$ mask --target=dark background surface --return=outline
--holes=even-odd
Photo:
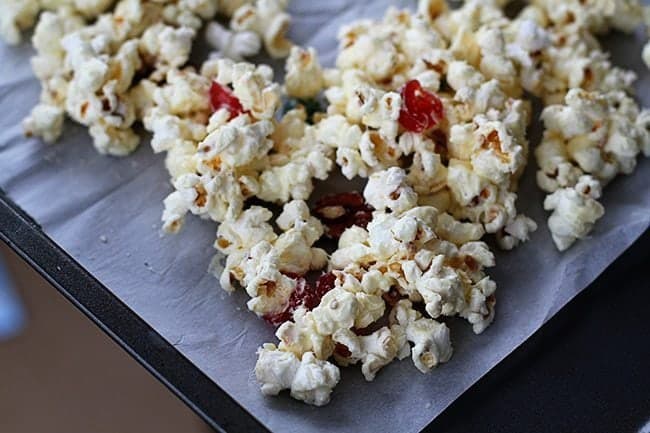
[[[206,424],[94,324],[4,244],[0,241],[0,266],[4,267],[26,318],[14,334],[0,332],[0,433],[206,433],[212,431]],[[0,311],[4,308],[0,298]]]
[[[426,431],[455,433],[482,432],[582,432],[597,433],[650,432],[650,229],[616,261],[588,288],[581,293],[527,341],[455,402],[435,420]]]

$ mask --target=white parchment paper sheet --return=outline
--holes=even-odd
[[[158,229],[163,199],[171,190],[161,155],[153,155],[146,141],[132,157],[119,159],[97,155],[84,128],[70,124],[59,144],[49,145],[23,137],[20,122],[37,100],[39,87],[30,70],[28,58],[33,52],[27,43],[17,47],[0,46],[0,186],[44,227],[45,231],[172,344],[272,430],[286,432],[402,432],[419,430],[521,343],[604,270],[619,255],[650,225],[650,161],[642,160],[633,176],[619,178],[605,189],[606,214],[591,236],[562,255],[554,249],[545,223],[547,215],[542,209],[543,194],[534,187],[534,161],[530,165],[521,188],[519,206],[541,226],[530,242],[510,253],[497,253],[497,267],[489,272],[498,284],[497,316],[493,325],[481,336],[473,335],[469,325],[459,319],[449,320],[455,352],[450,362],[423,376],[408,359],[388,365],[371,384],[364,381],[357,367],[342,369],[342,379],[328,407],[312,408],[287,398],[265,398],[260,394],[253,373],[257,347],[264,342],[274,341],[273,330],[246,310],[244,294],[227,295],[206,271],[213,252],[214,224],[191,217],[180,235],[161,237]],[[293,40],[319,48],[323,62],[332,65],[336,51],[335,35],[340,24],[361,17],[382,15],[390,1],[329,0],[324,2],[294,0],[291,7],[294,18]],[[640,76],[638,90],[640,98],[650,105],[650,77],[640,61],[641,34],[636,37],[613,36],[608,39],[616,63],[636,69]],[[415,2],[399,2],[412,6]]]

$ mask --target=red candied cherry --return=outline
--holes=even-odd
[[[372,218],[372,214],[373,208],[366,203],[362,195],[357,192],[344,193],[328,195],[317,201],[314,210],[315,215],[322,221],[326,228],[326,235],[331,238],[337,239],[348,228],[354,225],[365,228]]]
[[[341,343],[336,343],[335,346],[334,352],[338,355],[344,358],[349,358],[352,354],[348,347]]]
[[[263,315],[263,319],[268,323],[273,326],[279,326],[283,323],[288,321],[292,319],[293,314],[293,310],[288,310],[290,309],[286,308],[282,311],[277,313],[268,313]]]
[[[292,319],[293,313],[298,307],[299,305],[303,304],[303,299],[308,296],[308,292],[312,291],[308,288],[308,284],[305,278],[299,275],[291,273],[285,273],[286,276],[296,281],[296,286],[283,310],[279,312],[266,314],[263,317],[267,322],[275,326],[279,326],[281,324]]]
[[[331,272],[323,273],[318,279],[316,283],[316,291],[315,291],[318,301],[318,303],[314,307],[318,305],[323,296],[334,288],[336,280],[336,276]]]
[[[284,273],[290,278],[296,280],[296,288],[292,293],[284,309],[280,312],[264,315],[263,318],[272,325],[277,326],[292,319],[293,313],[299,306],[303,306],[309,310],[311,310],[319,305],[320,301],[324,295],[334,287],[336,277],[331,272],[322,274],[317,280],[315,288],[311,287],[303,276],[291,273]]]
[[[244,112],[244,110],[239,100],[227,86],[223,86],[213,80],[210,90],[210,101],[213,112],[223,108],[227,109],[230,114],[229,120],[238,116]]]
[[[418,80],[411,80],[406,83],[401,92],[402,100],[402,106],[400,111],[399,122],[406,130],[413,132],[421,132],[429,129],[437,125],[444,116],[443,105],[439,97],[433,93],[423,88]]]
[[[383,294],[382,297],[387,304],[391,307],[394,307],[400,300],[404,298],[399,292],[396,287],[391,287],[389,291]]]

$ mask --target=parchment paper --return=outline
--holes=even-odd
[[[617,179],[605,189],[606,215],[599,221],[591,237],[562,254],[555,251],[546,227],[542,193],[534,185],[534,161],[530,165],[522,185],[518,206],[541,226],[530,242],[510,253],[497,252],[497,267],[489,272],[498,284],[496,321],[480,336],[473,335],[469,325],[460,319],[449,320],[455,352],[450,362],[423,376],[408,358],[383,369],[372,384],[364,382],[358,367],[342,368],[342,379],[328,407],[313,408],[286,397],[266,398],[259,393],[253,370],[258,345],[275,340],[271,328],[245,309],[245,294],[227,295],[206,271],[213,252],[212,246],[216,225],[191,216],[180,235],[161,237],[159,226],[163,199],[171,190],[161,155],[153,155],[146,141],[132,157],[119,159],[97,155],[84,128],[70,124],[60,142],[51,146],[23,136],[19,123],[37,100],[39,87],[30,70],[28,59],[33,52],[27,43],[14,49],[0,44],[0,186],[44,227],[45,231],[172,344],[272,430],[286,432],[402,432],[419,430],[535,331],[619,256],[650,225],[650,161],[642,160],[634,175]],[[324,64],[333,64],[336,48],[335,35],[340,24],[363,16],[381,16],[390,1],[331,0],[324,2],[294,0],[291,7],[294,20],[292,31],[294,40],[319,48]],[[640,62],[642,34],[633,37],[615,36],[608,39],[616,63],[635,68],[639,74],[638,93],[648,106],[650,102],[650,77]]]

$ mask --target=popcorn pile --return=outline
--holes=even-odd
[[[506,94],[496,80],[490,80],[465,61],[456,59],[447,49],[445,40],[420,16],[390,9],[381,24],[354,24],[341,32],[342,49],[335,69],[322,69],[313,48],[292,47],[286,62],[284,87],[274,82],[270,68],[226,59],[209,59],[198,71],[190,67],[170,69],[161,85],[143,79],[149,105],[143,108],[145,128],[151,132],[153,150],[167,152],[166,163],[175,190],[164,201],[164,230],[177,232],[188,212],[220,223],[215,246],[224,256],[216,256],[212,267],[225,291],[243,288],[249,296],[248,308],[278,328],[279,346],[268,344],[260,350],[256,372],[264,393],[273,394],[289,388],[293,396],[315,405],[325,404],[339,379],[338,365],[361,364],[365,377],[371,381],[382,366],[410,354],[417,368],[425,373],[452,356],[449,330],[440,319],[456,315],[467,319],[477,334],[483,332],[494,318],[496,284],[483,271],[494,264],[494,256],[481,238],[492,232],[502,247],[509,249],[526,240],[536,224],[516,211],[516,186],[527,159],[526,128],[530,118],[530,104]],[[307,203],[316,179],[327,180],[336,162],[346,177],[368,177],[363,196],[347,193],[319,200],[312,213]],[[303,100],[319,97],[322,91],[329,104],[327,110],[309,116],[302,104],[279,115],[282,96]],[[338,239],[338,248],[330,254],[318,245],[323,237]],[[277,217],[260,202],[283,206]],[[384,44],[383,49],[368,49],[368,44]],[[377,57],[359,61],[358,55]],[[397,34],[412,35],[395,41]]]
[[[21,42],[22,38],[22,32],[33,27],[36,23],[41,11],[56,11],[60,9],[65,9],[79,17],[89,21],[95,19],[115,4],[115,0],[4,0],[0,8],[0,37],[11,44],[17,44]]]
[[[535,151],[540,169],[537,174],[537,182],[540,188],[549,193],[544,202],[544,208],[553,212],[548,222],[553,239],[559,250],[565,250],[577,240],[588,235],[596,221],[604,214],[604,208],[598,201],[603,186],[620,173],[631,174],[636,166],[636,158],[640,152],[650,157],[650,110],[640,110],[634,100],[621,91],[601,92],[597,91],[591,92],[576,88],[567,93],[564,105],[549,105],[541,115],[546,128],[542,142]]]
[[[360,21],[342,29],[339,35],[341,48],[336,70],[327,72],[325,94],[330,104],[323,123],[332,124],[337,132],[336,161],[347,178],[364,177],[393,166],[405,167],[409,183],[419,195],[419,204],[433,205],[462,223],[449,228],[456,243],[480,240],[485,233],[495,234],[500,246],[508,250],[525,240],[537,228],[533,221],[516,211],[517,181],[526,166],[528,150],[526,131],[531,112],[530,103],[508,95],[497,79],[491,79],[466,61],[457,59],[442,34],[429,26],[426,16],[390,9],[382,22]]]
[[[284,11],[288,2],[280,0],[239,1],[207,0],[120,0],[114,6],[111,0],[25,1],[11,0],[0,5],[0,35],[13,44],[20,41],[20,31],[31,27],[38,18],[32,41],[36,51],[32,67],[42,86],[40,102],[22,124],[27,135],[40,137],[49,142],[55,141],[62,133],[65,114],[87,128],[99,153],[122,156],[132,153],[141,139],[133,130],[134,123],[144,120],[154,88],[166,83],[168,72],[173,74],[188,62],[193,43],[204,22],[212,19],[218,14],[230,16],[234,31],[229,31],[213,22],[205,37],[216,50],[215,57],[237,53],[248,56],[258,53],[262,44],[276,57],[286,56],[291,46],[285,35],[289,24],[289,17]],[[268,20],[272,26],[261,25]]]
[[[339,369],[327,360],[333,356],[338,365],[361,364],[365,379],[373,380],[378,371],[394,359],[402,359],[410,354],[415,366],[424,373],[450,358],[452,351],[449,330],[445,324],[434,319],[458,315],[469,321],[475,333],[480,333],[493,321],[496,285],[484,272],[484,268],[494,266],[494,257],[485,242],[473,241],[457,245],[442,238],[450,221],[433,206],[417,206],[418,195],[406,182],[407,176],[402,169],[394,167],[372,174],[364,192],[365,199],[375,210],[366,228],[355,225],[344,231],[331,257],[312,244],[324,233],[321,223],[311,215],[305,202],[297,200],[286,203],[275,224],[283,231],[278,237],[269,221],[273,215],[266,209],[254,206],[244,211],[237,220],[220,224],[216,246],[229,256],[221,277],[222,286],[230,291],[234,280],[251,296],[248,308],[275,323],[281,323],[276,333],[280,345],[265,344],[260,352],[255,372],[265,394],[275,394],[289,388],[293,397],[318,406],[327,403],[332,389],[339,381]],[[315,290],[310,291],[303,276],[310,270],[322,269],[329,264],[329,272],[320,277]],[[304,299],[303,303],[296,302],[296,296],[305,298],[310,295],[321,299]],[[422,304],[426,318],[413,304]],[[291,306],[292,315],[285,314],[287,304]],[[279,312],[282,320],[275,320]]]
[[[565,1],[535,0],[510,21],[502,11],[505,1],[467,1],[462,8],[445,14],[446,7],[438,1],[431,0],[420,3],[431,22],[450,42],[450,51],[479,69],[487,77],[498,80],[507,94],[517,96],[526,91],[542,99],[546,106],[541,118],[546,128],[542,144],[534,151],[540,169],[537,175],[539,188],[550,193],[544,204],[545,210],[553,211],[548,224],[558,250],[566,250],[575,240],[585,237],[605,211],[598,201],[603,186],[619,173],[630,174],[634,169],[638,153],[648,154],[647,110],[641,110],[631,98],[635,73],[612,65],[595,36],[613,30],[631,32],[639,26],[644,16],[650,17],[650,10],[633,0],[594,1],[574,0]],[[650,65],[650,44],[643,51]]]
[[[262,44],[269,55],[274,58],[286,57],[293,44],[287,39],[286,35],[290,22],[290,16],[286,11],[289,0],[233,0],[229,1],[221,0],[219,3],[225,15],[230,18],[229,29],[216,22],[209,22],[206,31],[206,38],[208,43],[217,50],[216,55],[237,60],[257,54]]]
[[[359,221],[347,218],[349,197],[336,197],[314,210],[326,225],[348,221],[347,227],[325,227],[312,215],[304,201],[312,190],[309,183],[303,196],[266,197],[254,187],[249,192],[263,200],[286,204],[274,223],[282,231],[277,235],[270,222],[273,213],[259,206],[252,206],[235,217],[227,214],[219,228],[215,246],[228,257],[219,277],[222,287],[230,291],[242,286],[251,298],[247,307],[270,322],[278,325],[279,345],[266,344],[260,352],[255,372],[265,394],[274,394],[289,388],[292,396],[318,406],[326,403],[339,378],[338,368],[328,360],[333,357],[339,366],[360,363],[366,379],[372,380],[381,367],[410,354],[416,367],[424,373],[450,358],[452,352],[448,329],[440,318],[457,315],[468,320],[477,334],[483,332],[494,318],[496,284],[483,271],[494,264],[494,256],[481,238],[487,233],[494,233],[501,247],[509,249],[526,240],[536,223],[515,211],[516,186],[527,159],[526,129],[530,116],[530,104],[506,94],[496,79],[488,80],[479,70],[450,53],[443,38],[422,17],[391,9],[381,23],[356,23],[341,31],[341,50],[336,69],[322,70],[312,50],[293,49],[287,61],[285,91],[292,97],[309,98],[323,90],[329,104],[327,112],[315,116],[315,125],[305,125],[305,117],[289,112],[276,123],[282,128],[291,123],[304,147],[322,147],[321,154],[332,155],[346,177],[368,177],[363,201],[350,207],[363,214]],[[338,248],[330,256],[315,244],[326,232],[335,238],[339,234]],[[272,135],[272,157],[287,153],[283,135]],[[315,285],[309,282],[308,272],[325,270]],[[193,191],[185,195],[192,201],[202,196]],[[291,179],[294,171],[287,171],[284,179]],[[228,173],[238,173],[235,166],[227,169]],[[250,110],[242,99],[242,112]],[[210,214],[211,219],[221,220],[221,215]],[[325,177],[330,168],[322,165]]]
[[[619,174],[630,174],[635,170],[638,154],[650,155],[650,111],[639,107],[632,97],[633,91],[632,85],[637,76],[633,72],[613,66],[594,36],[613,30],[631,32],[640,25],[646,11],[637,1],[623,0],[604,2],[587,2],[575,0],[566,2],[536,1],[522,12],[543,28],[551,42],[542,52],[540,61],[544,70],[544,91],[542,95],[546,103],[541,118],[545,127],[544,137],[535,152],[538,165],[537,182],[540,188],[549,193],[544,202],[544,208],[552,213],[547,222],[557,249],[562,251],[570,247],[575,241],[588,235],[596,222],[605,212],[599,201],[603,187]]]
[[[313,189],[313,179],[326,179],[334,164],[331,158],[332,148],[326,141],[329,132],[318,125],[309,125],[303,107],[287,112],[279,122],[274,118],[280,105],[281,87],[273,81],[272,69],[264,65],[256,67],[248,63],[236,63],[227,59],[216,59],[205,62],[199,75],[190,68],[168,73],[167,84],[155,89],[152,97],[154,104],[144,119],[145,127],[153,133],[152,144],[155,152],[168,151],[166,163],[176,190],[166,198],[163,219],[165,230],[176,232],[181,226],[184,215],[188,212],[220,222],[236,219],[241,213],[248,198],[255,197],[268,202],[281,204],[293,199],[306,201]],[[304,52],[296,47],[293,52]]]
[[[286,389],[295,398],[317,406],[326,404],[341,375],[338,366],[358,365],[368,381],[393,360],[409,357],[423,374],[451,358],[452,348],[446,317],[457,316],[467,320],[478,335],[495,319],[496,283],[485,273],[496,261],[485,240],[492,237],[500,248],[509,250],[528,240],[538,225],[517,210],[517,187],[530,153],[526,131],[533,114],[529,94],[543,101],[544,140],[534,151],[538,164],[537,183],[548,194],[543,207],[552,212],[547,225],[559,250],[586,236],[605,211],[599,201],[603,186],[620,173],[631,174],[639,152],[650,156],[650,111],[640,109],[631,96],[634,73],[613,66],[594,36],[612,30],[632,31],[649,12],[632,0],[533,0],[512,19],[505,15],[506,0],[469,0],[453,11],[444,0],[419,0],[417,14],[390,8],[380,21],[360,20],[339,30],[339,52],[334,69],[321,68],[315,49],[295,46],[285,37],[290,20],[286,0],[121,0],[111,9],[113,1],[52,1],[3,3],[1,34],[13,42],[40,15],[33,39],[37,52],[32,65],[43,86],[41,101],[24,123],[26,132],[52,142],[61,134],[65,115],[87,126],[100,153],[127,155],[140,141],[132,128],[139,120],[152,135],[152,150],[164,153],[174,191],[164,200],[163,229],[177,233],[188,213],[219,223],[211,268],[226,291],[246,290],[249,309],[277,328],[278,343],[260,347],[255,372],[264,394],[275,395]],[[310,209],[315,181],[329,179],[336,165],[347,179],[367,178],[363,194],[349,192],[318,198]],[[198,29],[218,13],[230,19],[228,28],[212,21],[206,27],[206,39],[217,51],[198,68],[186,66]],[[263,46],[272,57],[286,57],[284,85],[275,82],[271,67],[243,62]],[[336,242],[334,250],[326,250],[325,237]],[[327,108],[311,110],[324,101]]]

